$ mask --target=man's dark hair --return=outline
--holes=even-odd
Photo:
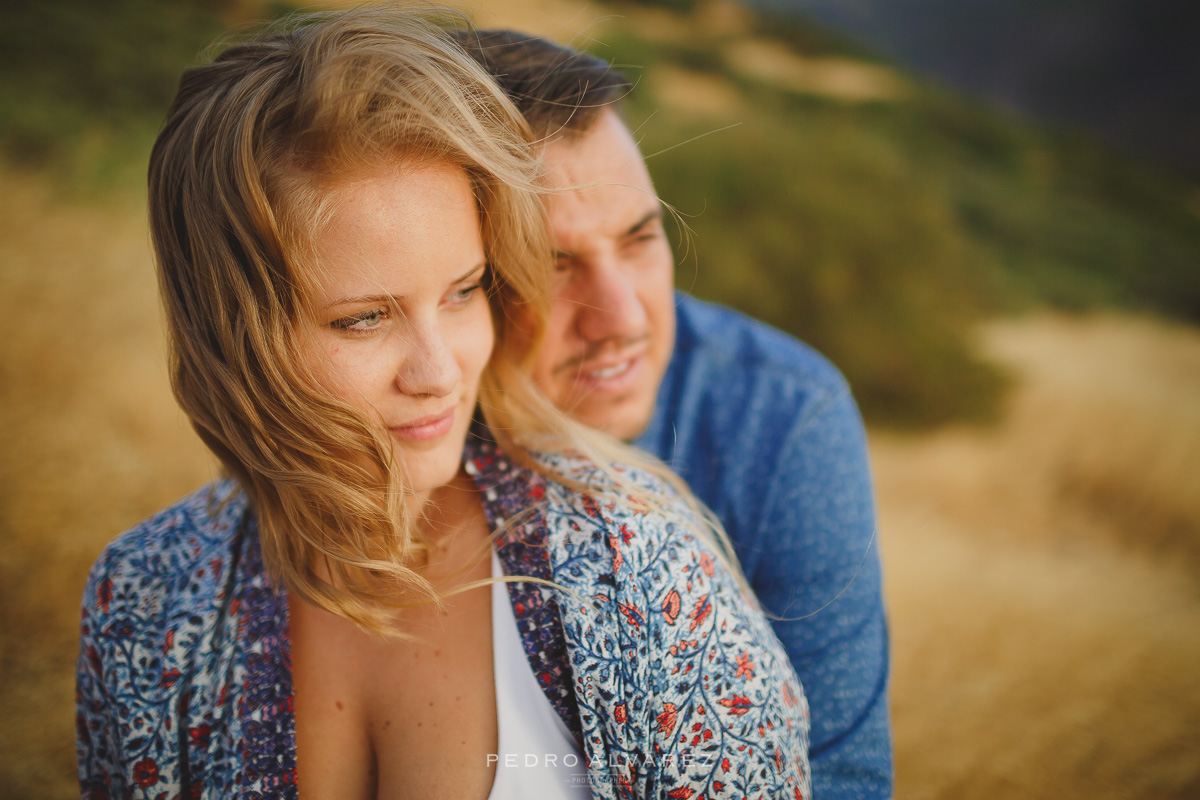
[[[536,36],[509,30],[460,29],[454,33],[467,53],[485,68],[517,106],[537,137],[542,138],[565,132],[582,133],[588,130],[600,111],[626,94],[631,87],[630,81],[608,63],[590,54],[558,45]]]

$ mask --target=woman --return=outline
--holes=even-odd
[[[314,17],[225,51],[212,64],[188,70],[150,160],[151,225],[172,347],[171,370],[177,400],[230,475],[123,534],[98,560],[85,591],[78,687],[80,777],[86,797],[576,797],[807,796],[807,707],[785,655],[741,588],[685,488],[620,445],[573,424],[534,390],[523,369],[544,318],[549,258],[527,130],[515,109],[440,27],[403,11],[373,10]]]

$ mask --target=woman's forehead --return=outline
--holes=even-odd
[[[437,163],[389,165],[346,180],[328,197],[327,220],[311,243],[317,292],[328,302],[333,296],[407,295],[429,285],[450,283],[472,273],[484,263],[484,249],[473,187],[465,171],[453,164]]]

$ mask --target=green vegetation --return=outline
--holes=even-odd
[[[680,244],[679,285],[701,296],[737,306],[818,347],[846,373],[869,419],[904,427],[993,417],[1003,396],[1004,375],[975,356],[970,326],[983,315],[1016,312],[1042,303],[1076,311],[1117,305],[1200,321],[1200,195],[1195,187],[1122,159],[1079,136],[1041,130],[900,75],[906,89],[890,98],[858,101],[748,74],[726,54],[731,44],[767,44],[810,59],[829,57],[878,69],[886,65],[820,29],[777,19],[752,20],[749,29],[700,23],[700,15],[678,15],[679,35],[660,40],[637,34],[639,9],[618,6],[596,49],[642,79],[627,108],[663,197],[678,210],[695,235]],[[263,16],[277,7],[229,0],[118,0],[102,5],[83,0],[21,4],[0,27],[0,148],[8,162],[60,171],[71,183],[106,190],[137,174],[182,70],[236,15]],[[662,76],[677,68],[724,83],[740,101],[728,107],[690,107]],[[696,3],[663,1],[661,9],[691,9]]]
[[[223,29],[234,0],[110,0],[101,4],[90,0],[53,0],[49,2],[18,3],[6,10],[0,30],[0,150],[11,165],[54,170],[77,188],[102,189],[117,175],[141,164],[175,90],[180,73]]]
[[[732,40],[780,43],[811,58],[847,56],[839,42],[772,23],[747,33],[708,33],[699,27],[664,44],[639,36],[633,12],[627,28],[605,36],[597,54],[627,66],[640,84],[626,107],[662,196],[677,209],[693,232],[677,283],[700,296],[737,306],[818,347],[846,373],[869,419],[903,427],[992,418],[1003,395],[1004,375],[975,357],[970,324],[986,314],[1013,313],[1041,303],[1072,311],[1111,307],[1147,310],[1200,322],[1200,217],[1195,210],[1196,188],[1116,156],[1078,135],[1041,131],[1003,114],[908,79],[908,90],[895,98],[865,102],[785,88],[783,81],[749,80],[722,54]],[[693,110],[653,76],[670,65],[728,83],[745,102],[727,110]]]

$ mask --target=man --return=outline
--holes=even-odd
[[[825,359],[799,342],[734,312],[673,292],[673,258],[664,232],[662,208],[633,137],[613,105],[630,85],[600,60],[527,35],[502,30],[465,33],[464,44],[520,107],[541,142],[550,185],[559,189],[547,199],[557,259],[556,291],[546,340],[535,362],[534,377],[554,402],[581,421],[634,443],[669,463],[724,523],[749,581],[768,613],[806,689],[811,709],[811,757],[814,795],[819,798],[888,798],[893,784],[887,701],[888,655],[871,485],[862,422],[843,378]]]

